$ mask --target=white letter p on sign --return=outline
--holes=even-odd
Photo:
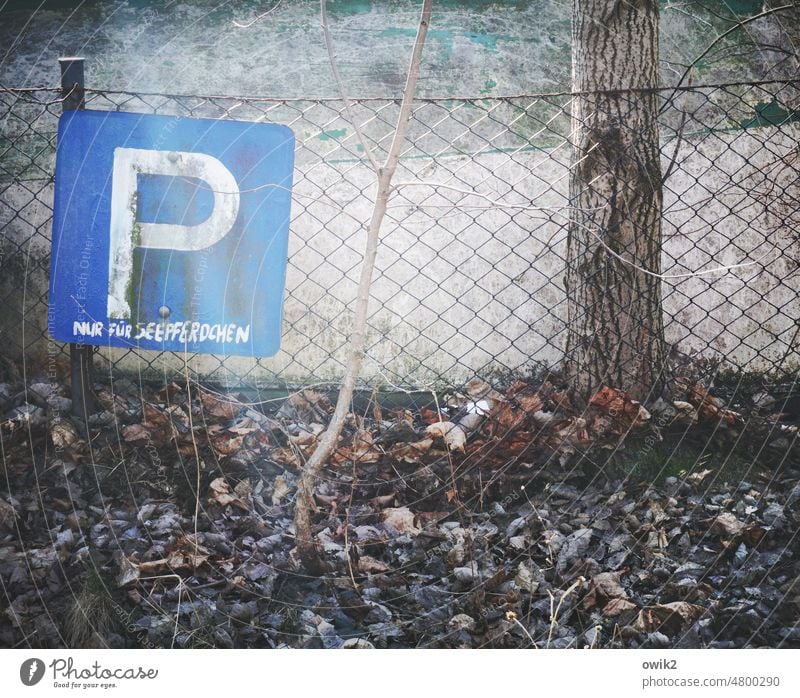
[[[108,318],[130,319],[131,315],[129,288],[133,282],[133,247],[185,251],[197,251],[209,247],[225,237],[233,227],[239,211],[240,194],[237,182],[230,171],[217,158],[201,153],[124,148],[114,148],[114,155],[111,206],[108,303]],[[172,223],[147,223],[137,221],[137,178],[139,174],[174,176],[203,180],[213,193],[213,208],[207,219],[197,225],[184,225]]]

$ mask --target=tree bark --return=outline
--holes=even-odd
[[[565,284],[568,301],[566,371],[570,384],[584,399],[603,384],[624,389],[640,400],[658,396],[663,383],[664,344],[661,299],[661,253],[662,179],[657,118],[658,110],[658,0],[573,0],[572,59],[574,96],[572,103],[573,151],[570,184],[571,206]]]

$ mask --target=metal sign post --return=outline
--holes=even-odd
[[[73,415],[79,418],[81,425],[88,429],[88,415],[95,410],[95,402],[92,390],[93,357],[94,347],[87,345],[70,342],[71,387],[72,409]],[[84,57],[65,57],[59,59],[61,78],[62,102],[62,112],[85,109],[84,90],[85,86],[84,65]],[[50,304],[54,303],[51,297]]]

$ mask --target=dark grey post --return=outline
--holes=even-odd
[[[95,410],[95,403],[92,391],[92,362],[93,346],[70,343],[71,381],[72,413],[77,417],[88,433],[88,415]],[[62,103],[62,111],[85,108],[84,90],[85,86],[84,73],[84,57],[65,57],[59,59],[61,77]]]

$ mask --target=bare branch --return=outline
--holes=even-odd
[[[690,63],[681,76],[676,85],[672,95],[681,87],[684,81],[688,77],[695,65],[705,57],[713,48],[718,42],[738,29],[754,21],[769,15],[792,9],[796,6],[793,4],[788,4],[778,7],[769,9],[748,18],[739,21],[733,26],[718,36],[694,59]],[[665,102],[665,106],[671,102],[671,97]],[[662,111],[666,107],[662,107]]]
[[[365,353],[365,338],[371,287],[378,247],[381,225],[386,213],[392,180],[405,138],[420,68],[420,61],[430,20],[432,0],[423,0],[423,5],[394,137],[384,167],[376,167],[377,191],[368,230],[359,283],[346,369],[333,416],[316,449],[307,462],[299,481],[295,509],[295,529],[299,555],[309,572],[320,574],[326,571],[327,566],[321,557],[311,531],[311,513],[315,506],[313,495],[315,481],[322,467],[334,451],[347,416]],[[325,0],[320,4],[324,8]]]
[[[247,28],[251,27],[278,9],[282,2],[282,0],[277,0],[276,4],[273,7],[259,15],[255,18],[249,22],[245,23],[241,23],[233,19],[234,26],[241,28]]]
[[[324,38],[332,73],[345,108],[345,112],[368,159],[373,169],[377,172],[379,169],[379,165],[356,120],[340,74],[330,32],[326,7],[326,0],[320,0],[321,19]]]

